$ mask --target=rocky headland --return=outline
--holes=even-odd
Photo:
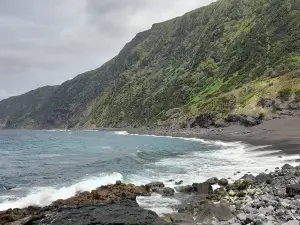
[[[0,213],[0,224],[23,225],[77,224],[84,225],[92,224],[107,225],[165,225],[169,224],[176,225],[194,225],[198,224],[205,225],[242,225],[246,224],[259,225],[298,225],[300,220],[300,166],[294,167],[286,163],[282,168],[277,168],[272,172],[263,172],[256,176],[249,173],[244,175],[239,179],[230,184],[226,178],[219,179],[215,177],[211,178],[204,182],[187,184],[183,181],[174,181],[176,185],[175,190],[166,186],[161,182],[153,182],[140,187],[132,184],[122,184],[119,180],[113,185],[102,186],[90,192],[79,193],[68,199],[56,201],[44,208],[33,206],[22,209],[10,209]],[[136,201],[137,196],[148,196],[155,192],[163,196],[180,200],[180,204],[174,205],[174,213],[159,216],[154,212],[141,208]]]

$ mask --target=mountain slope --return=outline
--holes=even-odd
[[[98,69],[88,72],[62,84],[42,106],[31,109],[22,118],[15,116],[10,118],[6,127],[25,127],[29,125],[23,121],[32,121],[31,127],[42,128],[58,127],[63,128],[90,127],[116,127],[154,125],[181,125],[203,113],[211,113],[216,119],[225,117],[228,113],[240,113],[257,115],[261,113],[269,114],[274,113],[274,107],[269,108],[263,107],[259,103],[260,99],[274,100],[276,104],[281,104],[280,93],[288,92],[290,97],[286,100],[289,104],[297,100],[300,81],[300,0],[220,0],[210,5],[197,9],[182,16],[159,24],[154,24],[150,30],[140,33],[129,43],[122,50],[116,57]]]
[[[51,97],[54,92],[58,86],[44,86],[46,87],[39,88],[22,95],[13,97],[0,101],[0,124],[4,124],[9,117],[19,119],[17,120],[22,120],[23,123],[26,123],[27,115],[25,115],[31,111],[35,111],[45,103],[49,97]],[[30,121],[29,124],[31,123]]]

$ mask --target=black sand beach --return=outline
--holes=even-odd
[[[231,141],[239,141],[253,145],[260,145],[269,146],[264,149],[281,150],[283,154],[295,155],[300,153],[300,116],[296,115],[290,116],[285,116],[287,115],[267,120],[257,126],[247,127],[237,124],[230,124],[229,126],[221,128],[196,128],[176,129],[160,127],[152,129],[130,129],[127,131],[131,133],[148,134],[167,136],[176,136],[194,138],[198,138],[214,140]]]

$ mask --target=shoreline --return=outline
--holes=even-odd
[[[280,168],[262,171],[257,176],[250,168],[247,174],[237,171],[237,177],[230,179],[225,177],[211,178],[206,181],[197,179],[192,181],[201,183],[194,183],[188,182],[184,179],[183,184],[178,180],[171,181],[181,183],[171,188],[157,180],[149,189],[146,185],[137,186],[128,184],[121,184],[117,181],[115,185],[105,185],[89,192],[80,192],[67,199],[54,201],[51,205],[44,207],[28,207],[21,209],[8,210],[0,212],[0,224],[22,224],[41,224],[45,225],[72,224],[65,221],[75,219],[82,225],[89,224],[89,220],[93,221],[99,221],[99,224],[119,224],[125,221],[133,221],[125,224],[152,225],[193,225],[208,220],[214,225],[247,224],[251,221],[254,224],[282,225],[286,222],[295,220],[299,225],[300,215],[300,207],[293,202],[300,199],[300,191],[300,166],[293,167],[287,164]],[[281,152],[273,154],[285,154],[291,156],[297,154],[297,149],[299,139],[288,135],[277,138],[281,132],[270,133],[258,126],[246,128],[236,124],[225,128],[197,129],[169,129],[165,128],[153,129],[104,129],[111,131],[126,131],[132,134],[167,136],[195,138],[228,142],[240,142],[257,146],[267,145],[271,144],[271,147],[261,148],[257,151],[274,150],[280,147]],[[154,212],[139,206],[136,197],[141,196],[146,197],[153,193],[169,198],[179,200],[179,204],[173,204],[175,212],[164,214],[161,218]],[[143,215],[147,215],[152,219],[143,223]],[[212,189],[213,184],[219,184],[220,188]],[[83,214],[88,220],[84,222],[81,218]],[[113,221],[119,215],[122,221]],[[276,206],[283,213],[278,215]],[[242,177],[246,180],[251,179],[251,181],[243,182]],[[261,199],[270,199],[269,203]],[[120,215],[120,210],[127,213]],[[27,220],[30,222],[23,223],[22,220]],[[260,205],[258,206],[253,207],[253,203]],[[208,209],[209,217],[205,214]],[[95,209],[99,215],[94,214]],[[213,175],[218,175],[217,170]],[[222,213],[217,209],[222,208]],[[289,188],[294,188],[291,192]],[[110,215],[105,217],[100,215]],[[294,187],[290,185],[299,185]]]
[[[0,224],[21,225],[37,224],[44,225],[56,225],[60,224],[71,225],[76,224],[85,225],[92,224],[112,225],[116,224],[137,225],[194,225],[198,224],[213,225],[251,224],[256,225],[299,225],[300,215],[300,166],[293,166],[286,164],[280,168],[276,167],[274,172],[262,172],[256,176],[249,174],[240,174],[241,178],[231,183],[225,178],[218,177],[212,177],[201,183],[185,184],[179,182],[174,189],[166,187],[164,183],[158,181],[139,186],[131,184],[124,184],[119,180],[114,184],[104,185],[92,191],[81,192],[67,199],[58,199],[48,206],[44,207],[31,206],[21,209],[10,209],[0,212]],[[159,217],[155,212],[145,209],[138,205],[137,197],[146,197],[154,194],[158,194],[166,198],[180,200],[174,206],[174,213],[165,213]],[[218,187],[213,189],[214,184]]]
[[[241,142],[256,146],[266,146],[264,150],[280,150],[282,154],[289,155],[300,155],[300,117],[285,117],[283,118],[278,118],[266,121],[262,124],[251,127],[247,127],[236,124],[230,124],[229,126],[221,128],[186,128],[184,129],[160,127],[156,128],[139,128],[125,129],[128,133],[133,134],[165,136],[192,138],[196,138],[210,140],[217,140],[227,142]]]

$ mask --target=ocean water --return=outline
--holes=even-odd
[[[24,207],[31,205],[45,206],[58,199],[65,199],[72,196],[79,191],[90,191],[102,185],[115,183],[116,180],[139,185],[154,181],[163,181],[168,187],[174,187],[174,181],[183,180],[183,185],[195,182],[202,182],[213,176],[236,179],[248,172],[255,174],[267,169],[271,170],[287,162],[291,163],[298,158],[294,156],[285,156],[281,158],[271,153],[277,151],[265,151],[262,146],[252,146],[237,142],[230,142],[212,141],[194,138],[164,137],[145,135],[130,135],[126,132],[86,131],[55,130],[51,131],[14,131],[0,130],[0,185],[9,185],[15,187],[10,190],[4,190],[0,188],[0,210],[5,210],[9,208]],[[153,210],[160,214],[173,211],[172,206],[178,201],[171,198],[163,198],[159,195],[154,195],[150,197],[139,197],[138,202],[142,207]]]

